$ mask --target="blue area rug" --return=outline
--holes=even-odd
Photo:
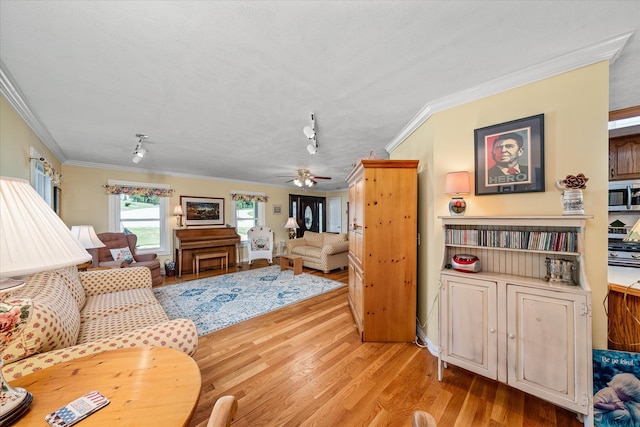
[[[231,325],[278,309],[344,286],[345,284],[314,275],[304,273],[294,276],[291,270],[280,271],[279,265],[217,276],[156,288],[154,292],[170,319],[181,318],[188,318],[194,321],[200,336],[204,335]]]

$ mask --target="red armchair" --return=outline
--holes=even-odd
[[[136,254],[137,235],[133,234],[129,234],[113,232],[97,234],[98,238],[107,246],[90,251],[93,257],[93,262],[92,267],[148,267],[151,271],[152,281],[152,285],[155,286],[163,283],[160,267],[160,263],[157,258],[157,254]],[[122,248],[129,248],[135,262],[131,263],[120,260],[114,260],[111,251],[113,249],[123,249]]]

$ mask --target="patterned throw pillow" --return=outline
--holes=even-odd
[[[269,242],[270,241],[266,238],[256,238],[251,241],[252,250],[256,251],[257,250],[268,250]]]
[[[128,263],[135,263],[135,261],[131,252],[129,248],[125,246],[125,248],[114,249],[110,249],[112,256],[115,261],[125,261]]]

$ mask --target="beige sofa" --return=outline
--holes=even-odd
[[[4,296],[2,300],[8,301],[12,298],[27,298],[31,301],[30,316],[25,326],[2,354],[4,362],[3,371],[6,379],[11,380],[52,365],[86,355],[119,348],[138,346],[161,346],[173,348],[192,356],[197,349],[198,337],[194,323],[187,319],[170,320],[153,293],[150,269],[143,267],[93,270],[78,273],[76,266],[58,270],[37,273],[28,277],[24,287]]]
[[[318,233],[309,231],[305,231],[303,238],[287,240],[286,244],[289,254],[299,255],[303,257],[303,266],[310,268],[321,270],[325,273],[329,273],[333,269],[345,267],[348,265],[348,244],[347,235],[343,233],[339,234],[331,233]]]

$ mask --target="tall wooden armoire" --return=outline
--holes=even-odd
[[[361,160],[347,178],[349,185],[349,303],[358,329],[363,341],[396,342],[413,342],[416,336],[417,216],[417,160]]]

